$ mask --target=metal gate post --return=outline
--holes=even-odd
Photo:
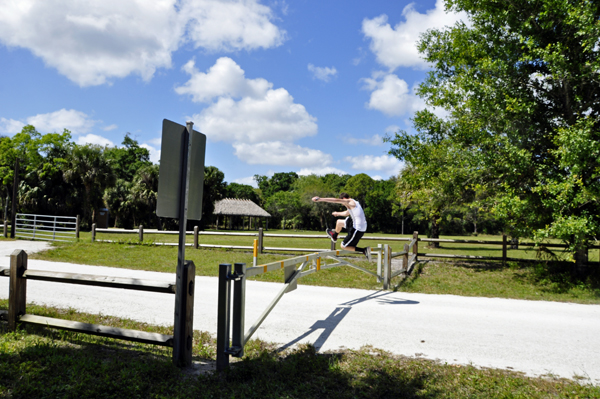
[[[179,299],[179,306],[175,309],[176,315],[175,320],[180,323],[174,330],[174,338],[173,357],[174,363],[178,366],[188,366],[192,364],[193,330],[194,295],[195,291],[195,264],[191,261],[185,261],[181,277],[183,281],[182,288],[182,292],[176,292],[176,299]]]
[[[233,298],[232,344],[231,351],[232,355],[239,358],[243,357],[245,344],[244,340],[245,316],[245,312],[246,270],[246,263],[234,263],[234,277]]]
[[[379,250],[377,254],[377,274],[378,282],[381,283],[382,281],[382,244],[378,244],[378,246],[377,246]]]
[[[391,249],[389,245],[390,244],[384,244],[384,254],[383,252],[384,263],[383,268],[384,266],[384,274],[383,289],[388,289],[390,284],[391,274]]]
[[[28,258],[27,253],[23,250],[14,250],[10,258],[10,271],[9,296],[8,327],[10,331],[16,331],[17,327],[17,322],[20,316],[26,314],[26,280],[23,275],[27,268],[27,262]]]
[[[219,264],[218,296],[217,334],[217,346],[216,350],[217,358],[216,366],[218,371],[224,370],[229,364],[230,322],[230,285],[229,276],[231,273],[231,264]]]

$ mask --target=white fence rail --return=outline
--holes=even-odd
[[[55,241],[75,241],[79,236],[79,217],[39,215],[33,214],[22,214],[20,213],[16,215],[16,224],[15,237],[32,240],[36,239],[40,240]]]

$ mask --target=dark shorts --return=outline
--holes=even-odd
[[[364,232],[359,231],[354,228],[351,217],[347,217],[345,221],[345,228],[348,233],[341,244],[341,248],[352,247],[356,247],[364,234]]]

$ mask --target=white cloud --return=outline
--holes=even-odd
[[[363,145],[378,146],[383,145],[383,137],[378,134],[376,134],[371,137],[368,137],[360,139],[352,137],[345,137],[347,136],[342,137],[342,141],[349,144],[356,145]]]
[[[196,0],[192,1],[185,1],[180,14],[190,16],[187,35],[196,46],[215,51],[228,51],[249,50],[261,47],[266,48],[279,46],[285,39],[285,31],[281,30],[272,23],[273,14],[270,8],[260,4],[255,0]]]
[[[12,135],[21,132],[22,128],[27,124],[17,120],[12,119],[0,118],[0,133],[2,133]]]
[[[397,125],[391,125],[387,127],[386,126],[385,132],[388,133],[393,133],[397,132],[402,129]]]
[[[334,174],[343,175],[348,174],[344,171],[330,166],[322,167],[317,166],[308,168],[303,168],[298,172],[298,175],[302,175],[304,176],[314,174],[320,176],[328,174]]]
[[[105,131],[111,131],[116,129],[119,127],[116,124],[112,124],[110,125],[103,128],[101,128]]]
[[[185,65],[184,70],[192,76],[184,85],[175,89],[177,93],[191,95],[193,101],[213,103],[191,118],[211,140],[231,142],[256,143],[268,141],[290,141],[317,134],[316,118],[310,115],[303,105],[294,103],[294,99],[284,88],[272,89],[272,84],[264,79],[246,79],[243,70],[230,58],[222,57],[205,73],[197,71],[192,62]]]
[[[175,88],[176,93],[183,95],[191,95],[193,102],[211,102],[214,98],[223,96],[236,98],[243,97],[262,98],[272,88],[272,84],[266,80],[261,78],[253,79],[246,79],[244,72],[238,64],[230,58],[226,57],[220,57],[207,73],[199,72],[195,67],[195,62],[191,59],[181,68],[192,77],[184,85]]]
[[[159,138],[156,138],[148,140],[148,144],[149,143],[156,147],[161,147],[162,137],[157,137]]]
[[[258,187],[256,180],[255,181],[254,176],[248,176],[250,177],[239,178],[232,181],[235,182],[235,183],[249,185],[255,188],[259,188]]]
[[[350,156],[344,158],[345,161],[352,164],[352,169],[364,171],[364,170],[375,171],[384,171],[391,175],[397,175],[402,166],[402,162],[393,156],[385,155],[378,156],[366,155],[352,157]]]
[[[0,120],[0,131],[9,134],[19,133],[25,125],[32,125],[41,133],[53,133],[55,132],[62,133],[64,129],[68,129],[72,134],[81,134],[89,132],[95,124],[97,122],[90,119],[88,115],[82,112],[71,109],[70,110],[62,109],[51,113],[39,114],[26,118],[26,121],[20,121],[2,118]]]
[[[301,167],[308,167],[316,165],[327,166],[332,163],[332,156],[321,151],[304,147],[290,143],[277,141],[265,142],[255,144],[241,143],[232,144],[235,149],[235,154],[239,159],[248,164],[254,164],[275,165]]]
[[[108,139],[105,138],[94,134],[88,134],[84,136],[79,136],[77,140],[77,144],[80,145],[91,144],[95,144],[103,146],[114,146],[114,143]]]
[[[157,149],[156,147],[148,145],[149,144],[141,144],[140,147],[145,148],[149,151],[150,155],[150,161],[155,164],[159,163],[161,151],[160,147]]]
[[[312,73],[314,78],[321,80],[325,82],[330,82],[331,78],[337,76],[337,71],[335,67],[316,67],[312,64],[308,64],[308,70]]]
[[[405,114],[414,112],[425,107],[424,101],[410,91],[406,82],[394,74],[383,74],[380,72],[375,72],[372,78],[367,78],[363,79],[365,84],[364,89],[372,91],[369,102],[366,104],[367,108],[378,110],[389,116],[399,116]]]
[[[158,0],[154,1],[132,0],[89,0],[84,2],[68,0],[42,1],[21,0],[2,3],[0,10],[0,43],[10,46],[26,48],[60,73],[81,86],[89,86],[105,84],[116,78],[122,78],[131,74],[137,74],[145,80],[151,79],[157,69],[171,67],[171,54],[187,41],[208,50],[232,51],[272,47],[281,44],[286,34],[272,23],[273,16],[270,8],[259,4],[257,0]]]
[[[399,67],[406,67],[427,68],[427,64],[419,55],[416,45],[420,35],[429,29],[436,28],[440,29],[446,26],[453,26],[458,20],[468,21],[466,13],[446,13],[443,0],[437,0],[434,9],[428,11],[424,14],[417,12],[414,7],[414,3],[407,5],[402,12],[405,21],[397,24],[392,28],[388,21],[388,15],[382,15],[372,19],[363,19],[362,31],[365,36],[370,39],[370,49],[376,56],[377,61],[382,65],[388,67],[391,71]]]

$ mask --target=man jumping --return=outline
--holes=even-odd
[[[348,233],[341,245],[344,250],[360,252],[364,254],[370,262],[372,260],[370,247],[361,248],[357,247],[359,241],[367,230],[367,221],[363,210],[360,204],[357,200],[351,199],[347,193],[341,193],[339,198],[321,198],[317,196],[312,198],[312,202],[324,202],[340,204],[345,206],[348,210],[341,212],[332,212],[332,216],[345,217],[345,219],[337,219],[335,230],[327,229],[326,232],[333,242],[336,242],[340,232],[345,228]]]

